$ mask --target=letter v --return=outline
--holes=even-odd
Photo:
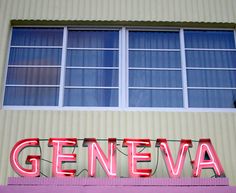
[[[156,142],[156,147],[160,147],[160,149],[162,152],[163,156],[167,169],[170,178],[177,178],[181,176],[181,174],[183,167],[187,151],[189,147],[192,147],[192,141],[187,139],[183,139],[180,141],[180,145],[178,154],[177,159],[175,165],[174,163],[172,155],[166,139],[157,139]]]

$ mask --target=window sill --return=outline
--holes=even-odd
[[[236,114],[236,108],[169,108],[143,107],[64,107],[44,106],[4,106],[3,105],[2,110],[18,110],[25,111],[23,110],[44,111],[110,111],[137,112],[141,112],[139,111],[148,112],[235,112]]]

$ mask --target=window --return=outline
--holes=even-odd
[[[8,64],[8,68],[5,91],[4,105],[9,105],[38,106],[57,106],[58,104],[61,64],[63,29],[33,28],[13,28],[9,59]]]
[[[37,27],[13,27],[12,34],[5,87],[4,106],[39,106],[72,107],[140,107],[171,108],[236,108],[236,61],[235,30],[218,30],[210,29],[206,30],[190,29],[144,29],[84,28],[71,28],[63,27],[59,28]]]
[[[234,108],[236,104],[236,57],[234,35],[234,31],[197,31],[185,30],[185,39],[186,61],[188,81],[189,105],[191,107],[216,107],[220,108],[224,107],[229,108]]]
[[[129,104],[130,107],[183,107],[183,97],[181,73],[180,45],[179,36],[179,32],[151,31],[130,31],[129,34]]]
[[[66,62],[64,101],[64,106],[101,106],[116,107],[118,106],[119,80],[119,31],[104,31],[72,30],[68,30],[68,36]]]

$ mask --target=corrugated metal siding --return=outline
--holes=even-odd
[[[152,21],[197,22],[218,22],[235,23],[236,19],[236,4],[235,0],[156,0],[83,0],[28,0],[1,0],[1,8],[4,9],[2,13],[7,12],[4,17],[10,17],[10,19],[23,20],[93,20],[97,21],[101,20],[106,21]]]
[[[0,113],[0,119],[1,125],[0,130],[1,136],[0,155],[1,153],[0,161],[1,183],[6,183],[7,176],[13,176],[15,175],[9,163],[9,156],[11,148],[19,139],[33,137],[45,138],[54,137],[72,137],[83,138],[87,137],[106,138],[110,137],[123,138],[127,137],[142,138],[149,138],[154,139],[161,137],[172,139],[191,138],[189,139],[211,138],[215,148],[221,160],[227,176],[230,180],[231,184],[236,184],[236,168],[235,164],[236,156],[235,150],[236,142],[235,138],[236,136],[236,113],[217,113],[181,112],[126,112],[104,111],[18,111],[2,110]],[[70,167],[75,167],[79,171],[87,167],[87,148],[83,147],[80,141],[76,152],[78,155],[78,162]],[[120,176],[127,176],[127,157],[117,152],[118,156],[118,172]],[[42,146],[43,158],[51,160],[51,156],[52,148],[47,147],[47,142],[41,142]],[[161,155],[159,155],[160,162],[155,177],[167,176],[166,170],[163,164],[163,160]],[[152,162],[146,165],[148,167],[155,168],[157,156],[156,149],[153,142],[151,150],[146,149],[145,152],[152,151]],[[44,174],[50,175],[51,167],[49,163],[42,161],[42,170]],[[189,162],[189,158],[187,157],[183,176],[191,176],[191,168]],[[194,146],[191,151],[192,159],[195,159],[195,150],[198,144],[194,142]],[[170,142],[171,148],[175,149],[175,156],[179,146],[178,142],[174,144]],[[98,176],[104,176],[104,173],[99,168]],[[104,147],[106,146],[106,142],[100,142]],[[124,152],[126,152],[126,148],[119,147]]]
[[[236,124],[236,113],[211,113],[171,112],[152,112],[92,111],[23,111],[6,110],[0,109],[0,183],[6,183],[8,177],[14,175],[9,163],[9,155],[12,147],[20,138],[37,137],[41,138],[58,137],[76,137],[80,138],[89,137],[105,138],[110,137],[122,138],[127,137],[147,138],[165,137],[171,139],[191,138],[196,139],[210,137],[213,142],[225,169],[226,173],[232,184],[236,184],[236,168],[234,161],[236,158],[235,148],[236,144],[236,132],[235,128]],[[129,21],[182,22],[231,23],[236,23],[236,0],[230,0],[131,0],[19,0],[0,0],[0,79],[1,91],[3,86],[6,64],[7,52],[11,20],[44,20],[51,21],[55,20],[60,21],[99,21]],[[80,170],[86,166],[86,148],[83,149],[80,142],[77,152],[79,156],[79,162],[76,166]],[[127,176],[127,157],[119,155],[119,175],[123,176]],[[43,149],[43,156],[49,160],[51,156],[51,149],[47,147],[47,142],[42,142]],[[165,168],[162,160],[155,176],[166,176]],[[49,174],[51,169],[49,164],[42,162],[42,169],[44,173]],[[153,161],[150,167],[155,168],[156,153],[156,149],[152,147]],[[184,175],[189,176],[192,171],[188,163]],[[99,170],[100,175],[103,175],[101,170]],[[124,151],[126,149],[119,147]],[[193,150],[193,158],[195,157]]]

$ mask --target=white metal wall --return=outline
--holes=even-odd
[[[45,138],[54,137],[76,137],[80,138],[89,137],[103,138],[112,137],[120,138],[131,137],[143,138],[147,137],[153,139],[160,137],[164,137],[170,139],[177,139],[186,138],[197,139],[210,137],[222,162],[227,175],[230,179],[231,184],[236,185],[236,167],[234,163],[236,156],[235,148],[236,144],[236,113],[232,112],[164,112],[147,111],[143,112],[137,111],[56,111],[50,110],[46,111],[40,110],[5,110],[1,107],[0,112],[0,183],[7,183],[7,177],[15,175],[10,166],[9,161],[9,156],[11,148],[19,139],[33,137]],[[214,23],[227,25],[233,27],[236,23],[236,0],[230,0],[131,0],[0,0],[0,83],[2,91],[5,72],[10,27],[12,20],[17,21],[31,20],[34,25],[41,21],[49,21],[53,24],[56,21],[63,21],[68,24],[72,21],[110,21],[114,23],[118,21],[141,22],[172,22],[177,24],[183,22],[188,22],[192,24],[204,22],[207,24]],[[78,152],[79,158],[79,169],[86,167],[86,149],[79,144]],[[126,176],[127,158],[120,156],[118,166],[120,175]],[[44,157],[50,159],[51,149],[47,147],[47,142],[42,142]],[[163,166],[161,162],[155,176],[166,176],[165,168]],[[50,174],[50,166],[43,162],[42,169],[45,173]],[[190,164],[186,164],[184,175],[189,176],[191,172]],[[155,160],[156,150],[153,146],[152,151],[153,157],[153,161],[150,166],[155,168]],[[192,158],[196,157],[193,150]],[[103,175],[101,170],[98,175]]]
[[[109,21],[162,21],[195,22],[222,22],[235,23],[236,17],[236,9],[235,11],[236,4],[235,0],[160,0],[87,0],[20,0],[1,0],[1,13],[8,13],[12,19],[41,20],[77,20],[102,21],[100,20]]]

